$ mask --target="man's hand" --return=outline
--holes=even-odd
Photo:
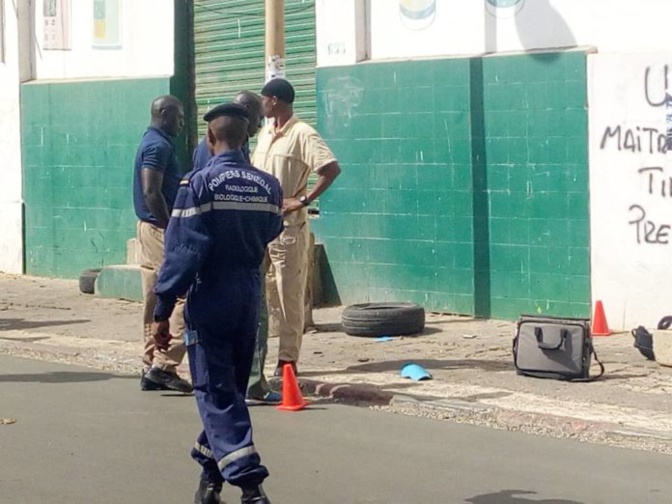
[[[151,334],[155,342],[156,348],[163,350],[167,350],[171,339],[169,321],[167,319],[166,321],[153,322],[151,329]]]
[[[282,210],[283,216],[300,210],[305,207],[302,202],[297,198],[288,198],[283,200]]]

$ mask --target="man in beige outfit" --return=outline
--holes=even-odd
[[[185,326],[183,315],[184,300],[179,301],[170,320],[175,335],[167,349],[156,349],[151,330],[154,311],[157,301],[154,291],[158,273],[164,258],[164,232],[167,226],[182,175],[175,153],[174,139],[184,127],[184,113],[182,103],[174,96],[163,96],[154,100],[151,106],[151,125],[144,134],[137,152],[135,161],[133,194],[135,211],[138,218],[137,236],[140,247],[142,281],[144,304],[144,349],[143,362],[144,366],[141,382],[141,390],[174,390],[187,393],[192,391],[191,384],[178,376],[176,369],[183,359],[185,352],[183,337]]]
[[[291,364],[296,372],[304,328],[305,315],[304,306],[308,265],[309,228],[307,206],[329,187],[340,173],[340,167],[329,147],[314,129],[293,114],[295,91],[289,82],[283,79],[272,79],[261,90],[264,117],[274,120],[260,134],[252,159],[252,165],[273,175],[280,181],[285,198],[283,204],[284,232],[267,247],[270,260],[267,282],[267,299],[269,311],[269,337],[280,336],[278,363],[274,375],[281,376],[283,364]],[[311,192],[307,191],[308,179],[312,172],[319,176]]]

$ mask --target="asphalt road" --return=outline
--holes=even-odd
[[[290,414],[266,407],[253,407],[256,444],[272,474],[265,486],[274,504],[339,504],[372,503],[398,504],[453,503],[492,504],[669,504],[672,500],[672,457],[455,424],[337,405],[316,404],[309,410]],[[16,418],[16,424],[0,426],[0,503],[97,504],[191,504],[199,470],[187,455],[200,428],[193,397],[139,391],[137,378],[122,377],[81,368],[0,356],[0,418]],[[229,503],[239,502],[237,490],[228,487],[224,494]]]

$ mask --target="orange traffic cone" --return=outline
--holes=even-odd
[[[596,303],[594,315],[592,323],[592,336],[608,336],[612,334],[612,332],[609,328],[607,322],[604,310],[602,301],[598,300]]]
[[[277,409],[285,411],[297,411],[305,408],[308,404],[304,400],[291,364],[285,364],[283,368],[283,393],[282,404],[276,407]]]

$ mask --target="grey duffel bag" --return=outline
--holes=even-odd
[[[604,367],[598,358],[593,347],[589,321],[584,319],[545,317],[523,315],[518,319],[513,345],[514,363],[518,374],[543,378],[578,381],[591,381],[601,377],[604,373]],[[597,376],[590,377],[591,359],[593,355],[601,370]]]

